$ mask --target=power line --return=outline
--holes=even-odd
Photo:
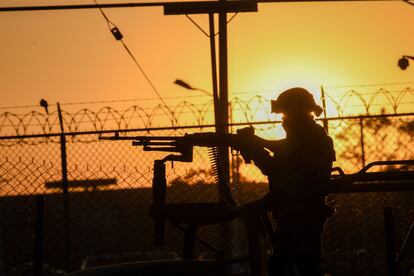
[[[25,105],[23,106],[4,106],[0,107],[0,109],[17,109],[32,108],[37,108],[40,106],[38,105]]]
[[[324,88],[331,89],[340,88],[344,88],[361,87],[369,87],[384,86],[399,85],[410,84],[414,84],[414,82],[410,81],[406,81],[408,82],[397,82],[383,83],[365,84],[344,85],[332,86],[324,86]]]
[[[98,7],[102,15],[106,21],[109,29],[114,36],[116,40],[120,41],[126,51],[132,59],[147,81],[159,99],[163,104],[165,106],[168,108],[167,105],[162,97],[151,80],[142,67],[134,55],[123,40],[123,36],[119,29],[118,28],[106,15],[101,7]],[[93,0],[96,5],[99,6],[99,5],[96,0]]]
[[[403,0],[404,2],[410,5],[414,6],[414,3],[413,3],[408,0]]]
[[[106,21],[108,25],[108,27],[110,30],[114,27],[116,27],[116,25],[107,17],[105,13],[104,13],[102,8],[99,8],[100,11],[102,15]],[[97,1],[95,0],[93,0],[96,5],[99,5]]]

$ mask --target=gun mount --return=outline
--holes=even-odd
[[[262,254],[258,248],[260,231],[256,228],[256,217],[244,208],[237,208],[228,185],[228,180],[222,171],[219,147],[231,147],[235,152],[252,141],[249,138],[255,139],[253,126],[241,130],[234,134],[220,134],[211,132],[188,134],[181,136],[138,136],[128,137],[116,135],[112,137],[101,137],[100,140],[132,140],[132,146],[142,146],[144,151],[159,151],[172,153],[154,162],[152,189],[153,201],[148,212],[154,223],[154,244],[159,246],[165,244],[165,222],[169,221],[173,225],[184,232],[184,238],[182,250],[182,256],[184,260],[193,259],[195,241],[200,242],[222,257],[222,252],[196,235],[199,226],[218,224],[233,220],[238,217],[242,218],[249,237],[248,242],[249,251],[254,252],[248,256],[235,257],[230,260],[222,260],[223,264],[246,262],[250,263],[252,275],[262,275],[260,262]],[[167,186],[165,165],[166,161],[192,162],[194,146],[208,147],[214,175],[222,188],[226,198],[225,202],[209,203],[166,203],[166,196]],[[246,163],[250,163],[249,157],[242,155]]]

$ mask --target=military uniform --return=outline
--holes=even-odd
[[[288,275],[294,264],[301,275],[323,275],[320,263],[322,253],[321,246],[321,237],[326,219],[332,215],[333,209],[325,204],[325,195],[318,189],[329,181],[333,162],[336,158],[332,140],[326,133],[324,129],[313,120],[313,116],[306,115],[295,118],[295,131],[291,131],[288,127],[284,126],[287,131],[286,139],[275,141],[266,141],[256,136],[249,147],[243,149],[245,155],[252,159],[257,167],[261,169],[262,173],[268,176],[270,193],[264,197],[264,201],[269,210],[271,210],[277,224],[274,234],[274,253],[269,264],[269,275]]]

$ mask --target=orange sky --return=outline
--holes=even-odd
[[[259,4],[259,12],[238,14],[228,25],[229,39],[229,81],[230,97],[244,91],[251,96],[267,91],[278,91],[288,87],[301,85],[317,93],[319,85],[330,86],[414,81],[414,60],[405,72],[395,65],[402,55],[414,55],[414,7],[400,1],[374,2],[294,3]],[[142,98],[154,98],[156,95],[118,41],[113,38],[99,10],[77,10],[73,11],[55,11],[0,13],[0,31],[2,38],[0,46],[1,106],[36,105],[42,97],[51,102],[74,102]],[[209,41],[185,16],[164,16],[161,7],[105,10],[108,16],[122,31],[125,41],[163,97],[194,95],[173,84],[175,78],[181,78],[200,88],[211,90],[211,75]],[[1,2],[1,6],[40,4],[67,4],[75,1],[40,1],[9,0]],[[208,31],[208,20],[206,15],[192,16],[204,29]],[[89,4],[93,1],[77,1],[76,3]]]

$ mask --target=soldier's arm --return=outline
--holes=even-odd
[[[276,162],[277,160],[272,156],[276,153],[281,151],[285,144],[286,140],[267,140],[262,138],[255,135],[254,138],[247,141],[244,144],[240,149],[244,156],[246,156],[253,161],[255,165],[259,168],[264,175],[269,175],[275,168]]]

